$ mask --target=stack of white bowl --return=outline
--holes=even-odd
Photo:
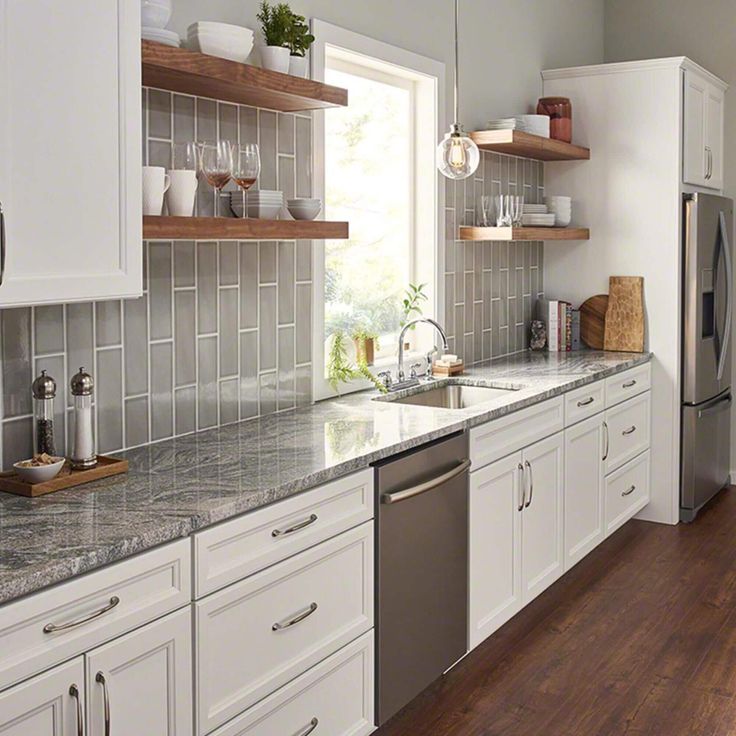
[[[322,207],[322,203],[320,199],[302,198],[287,199],[287,208],[289,212],[295,220],[314,220],[320,212]]]
[[[567,196],[546,196],[545,202],[550,212],[554,214],[555,218],[555,226],[560,227],[567,227],[571,221],[571,198]]]
[[[549,138],[550,134],[550,119],[547,115],[529,114],[522,114],[514,117],[497,119],[489,121],[488,126],[488,130],[516,130],[544,137]]]
[[[142,39],[153,41],[176,47],[180,46],[180,36],[173,31],[167,30],[166,26],[170,20],[172,9],[171,0],[141,0],[141,20],[142,24],[141,33]]]
[[[283,192],[271,190],[255,190],[245,193],[245,208],[243,204],[243,193],[239,191],[230,193],[231,209],[238,218],[244,216],[262,219],[279,219],[283,204]]]
[[[224,23],[205,21],[200,21],[189,25],[187,32],[187,46],[191,49],[209,55],[227,59],[242,63],[247,59],[253,47],[254,33],[250,28]]]

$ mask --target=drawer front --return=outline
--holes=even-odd
[[[650,393],[648,392],[606,411],[605,416],[605,427],[607,447],[607,453],[605,463],[605,472],[610,473],[649,447],[650,443]]]
[[[651,385],[651,364],[647,363],[605,379],[606,407],[611,407],[634,396],[650,389]]]
[[[182,539],[10,604],[0,607],[0,689],[78,654],[191,602],[191,568],[189,539]]]
[[[206,530],[194,535],[195,585],[195,597],[199,598],[235,582],[372,518],[373,514],[373,469],[367,469]]]
[[[598,381],[569,392],[564,395],[565,408],[565,426],[570,426],[578,422],[588,418],[605,409],[605,381]]]
[[[195,603],[195,618],[197,662],[196,675],[199,734],[206,734],[253,705],[369,629],[373,627],[373,522],[368,522]]]
[[[470,443],[471,471],[475,470],[563,429],[563,397],[559,396],[513,413],[471,429],[470,434]]]
[[[649,501],[650,467],[650,454],[648,450],[605,479],[605,498],[606,536],[612,533],[647,505]]]
[[[212,736],[284,736],[288,734],[308,734],[311,726],[315,735],[322,733],[328,736],[363,736],[374,731],[374,632],[369,632],[285,686],[215,732]]]

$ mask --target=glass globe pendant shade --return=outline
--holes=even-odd
[[[437,167],[444,176],[451,179],[462,180],[474,174],[478,167],[480,160],[480,153],[477,146],[461,129],[458,125],[453,125],[451,130],[437,146]]]

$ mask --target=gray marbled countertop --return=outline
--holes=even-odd
[[[305,408],[177,438],[122,453],[130,460],[130,473],[35,499],[0,494],[0,604],[141,551],[359,469],[375,461],[458,430],[479,424],[650,360],[650,354],[610,353],[587,351],[569,354],[523,353],[470,369],[463,378],[475,382],[522,387],[480,406],[459,410],[438,409],[371,400],[376,392],[355,394]]]

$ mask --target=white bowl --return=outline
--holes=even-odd
[[[287,203],[287,209],[294,219],[299,220],[314,220],[320,212],[322,206],[319,200],[313,203],[296,202],[290,199]]]
[[[254,31],[247,27],[237,25],[211,21],[198,21],[189,25],[187,29],[188,35],[201,31],[207,31],[225,34],[229,34],[241,36],[254,35]]]
[[[175,47],[179,47],[181,39],[177,33],[164,29],[143,27],[141,30],[141,39],[153,41]]]
[[[246,60],[253,48],[253,32],[248,29],[243,28],[244,34],[221,33],[203,30],[189,33],[187,40],[187,47],[205,54],[219,57],[242,63]]]
[[[144,27],[157,28],[164,29],[171,18],[172,8],[171,0],[141,0],[141,22]]]
[[[16,462],[13,466],[17,474],[22,480],[32,484],[42,483],[52,479],[58,475],[65,463],[65,458],[62,457],[52,464],[36,466],[22,466],[21,463],[26,461],[22,461]]]
[[[247,217],[259,219],[279,219],[282,207],[281,203],[274,204],[268,203],[254,203],[248,202],[246,209],[247,213]],[[231,208],[236,217],[242,217],[244,210],[242,201],[231,200]]]

